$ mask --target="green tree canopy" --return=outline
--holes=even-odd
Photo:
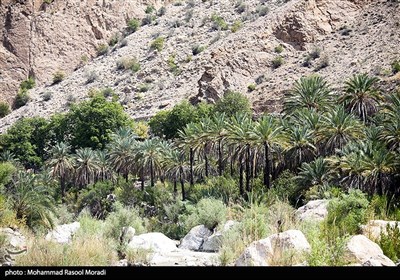
[[[225,114],[228,118],[233,116],[237,113],[249,114],[250,115],[252,111],[251,110],[250,102],[246,96],[238,92],[230,91],[229,91],[225,93],[225,95],[221,99],[216,102],[215,106],[214,111],[218,113],[225,113]]]

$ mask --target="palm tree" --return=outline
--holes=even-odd
[[[64,202],[65,197],[66,181],[69,174],[73,172],[73,159],[70,154],[70,146],[64,142],[60,142],[55,145],[51,151],[51,157],[48,161],[46,166],[50,168],[50,173],[53,178],[58,178],[60,182],[61,192],[62,201]]]
[[[314,144],[315,139],[314,135],[314,131],[307,126],[298,126],[288,124],[285,128],[285,134],[286,140],[288,144],[284,150],[286,161],[287,166],[293,171],[297,169],[299,165],[305,162],[309,162],[315,158],[317,150],[316,146]]]
[[[137,149],[136,159],[140,164],[144,170],[148,170],[150,174],[150,184],[153,188],[154,185],[155,173],[160,170],[162,158],[162,153],[163,151],[161,143],[163,141],[156,137],[155,138],[147,139],[143,142],[139,142]]]
[[[251,147],[255,140],[254,134],[252,133],[254,128],[254,124],[251,119],[247,114],[241,114],[239,113],[234,115],[227,124],[227,129],[228,133],[227,137],[229,140],[231,145],[235,146],[235,152],[238,156],[239,164],[239,186],[241,195],[244,195],[243,180],[243,159],[245,159],[246,171],[246,190],[250,192],[250,161]]]
[[[36,178],[35,174],[24,171],[18,171],[16,175],[13,179],[11,187],[7,191],[11,206],[15,212],[18,219],[25,219],[28,226],[34,228],[37,226],[43,226],[47,228],[53,228],[55,220],[54,222],[55,203],[49,189],[39,183]]]
[[[395,92],[397,93],[392,94],[388,97],[388,101],[383,108],[382,121],[383,128],[382,130],[381,139],[385,141],[390,149],[394,151],[400,152],[400,91]]]
[[[285,95],[284,107],[284,111],[289,114],[299,109],[305,108],[310,109],[314,109],[319,112],[322,112],[327,110],[332,106],[334,101],[331,88],[323,78],[316,75],[312,75],[308,77],[303,77],[296,81],[294,87],[289,93]]]
[[[178,132],[179,138],[178,143],[178,147],[179,147],[185,150],[189,150],[190,172],[190,178],[189,180],[191,188],[194,184],[194,159],[195,153],[198,148],[197,133],[197,128],[195,124],[193,123],[188,123],[183,130],[179,130]]]
[[[269,115],[262,117],[256,124],[253,133],[255,140],[255,142],[263,146],[264,150],[264,185],[266,188],[270,188],[270,152],[278,146],[284,146],[283,127],[278,123],[276,119]]]
[[[130,128],[120,128],[116,133],[112,134],[112,140],[107,147],[108,149],[108,160],[118,174],[122,174],[126,181],[128,182],[128,178],[134,163],[135,163],[135,157],[134,152],[135,148],[138,144],[136,140],[137,136]]]
[[[309,163],[303,163],[299,169],[299,173],[296,177],[296,179],[301,186],[307,188],[314,186],[324,187],[328,186],[334,175],[332,170],[329,165],[328,161],[321,157],[320,157],[315,160]]]
[[[98,176],[97,176],[96,180],[100,180],[102,181],[107,180],[112,178],[112,172],[110,168],[109,156],[107,152],[103,150],[98,150],[94,152],[96,152],[96,156],[99,168]]]
[[[363,130],[363,125],[355,117],[351,115],[346,113],[344,107],[340,106],[330,111],[322,117],[322,122],[319,130],[317,133],[317,140],[321,142],[320,148],[323,148],[324,150],[322,154],[329,154],[333,153],[337,149],[342,149],[345,145],[351,141],[359,140],[364,137]]]
[[[382,96],[374,85],[380,80],[375,77],[371,77],[364,73],[362,74],[355,75],[347,81],[345,83],[345,91],[343,95],[339,99],[339,103],[343,104],[347,111],[355,115],[360,118],[363,122],[367,121],[368,117],[374,114],[378,111],[378,107],[379,103],[382,99]]]
[[[177,181],[179,177],[179,179],[181,186],[182,200],[186,200],[186,196],[184,186],[184,179],[188,173],[189,167],[189,163],[185,157],[185,153],[174,148],[172,148],[165,151],[165,157],[163,158],[163,162],[166,168],[167,174],[172,178],[174,186],[174,192],[175,198],[177,193]]]
[[[91,148],[82,148],[77,150],[74,156],[74,160],[75,178],[77,184],[82,187],[87,185],[93,182],[95,177],[99,171],[99,166],[96,154]]]
[[[224,113],[220,114],[215,114],[212,118],[210,129],[211,138],[213,142],[217,143],[218,166],[218,175],[221,177],[224,171],[223,158],[223,143],[227,135],[226,124],[226,118]]]

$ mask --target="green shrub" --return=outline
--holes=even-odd
[[[226,204],[237,201],[240,197],[239,190],[237,187],[237,182],[232,178],[220,176],[213,177],[207,178],[205,184],[195,184],[192,188],[188,190],[188,199],[196,203],[203,198],[214,198],[222,201]]]
[[[321,59],[319,63],[315,68],[315,71],[318,71],[329,66],[329,58],[326,56],[325,56],[322,58]]]
[[[101,93],[105,98],[113,96],[117,96],[116,95],[113,89],[109,87],[106,88],[101,91]]]
[[[260,6],[262,5],[258,6],[257,6],[256,10],[259,15],[260,16],[264,16],[268,14],[269,10],[270,9],[266,6]]]
[[[175,61],[175,55],[170,55],[167,62],[171,72],[175,74],[173,75],[179,75],[181,71],[180,70],[178,65]]]
[[[200,53],[205,50],[205,47],[200,45],[196,45],[192,47],[192,54],[195,55],[199,54]]]
[[[249,84],[248,87],[247,86],[249,92],[251,92],[255,90],[256,89],[256,85],[254,84]]]
[[[139,92],[146,92],[150,89],[150,85],[146,83],[139,85],[139,89],[138,87]]]
[[[275,69],[280,67],[284,62],[283,58],[281,56],[277,56],[272,60],[271,64],[272,62],[272,68]]]
[[[222,201],[211,198],[204,198],[199,201],[195,206],[191,214],[186,217],[185,222],[185,227],[187,232],[194,227],[198,225],[204,225],[212,231],[217,225],[221,225],[225,222],[227,214],[227,208]]]
[[[223,17],[216,15],[218,14],[213,13],[211,17],[211,21],[213,22],[213,26],[212,26],[214,30],[228,30],[228,25],[225,21]]]
[[[399,72],[400,72],[400,60],[398,60],[394,61],[391,65],[393,74],[395,74]]]
[[[144,220],[139,216],[139,212],[137,209],[128,207],[123,207],[121,203],[117,203],[115,211],[109,214],[105,221],[104,229],[104,233],[107,238],[110,238],[118,242],[122,231],[122,227],[134,227],[135,231],[136,236],[145,232]]]
[[[55,0],[43,0],[43,3],[50,4]]]
[[[240,20],[236,20],[232,25],[231,28],[231,32],[235,33],[236,32],[242,27],[242,22]]]
[[[309,53],[309,57],[313,59],[314,60],[320,57],[321,52],[320,48],[316,47]]]
[[[55,84],[59,83],[64,80],[65,77],[65,73],[64,72],[59,70],[60,71],[55,72],[53,75],[53,84]]]
[[[119,35],[117,34],[115,34],[109,39],[108,44],[111,47],[115,46],[118,43],[119,39]]]
[[[14,101],[14,108],[17,109],[25,105],[29,102],[30,98],[30,97],[27,91],[20,91],[16,96],[15,100]]]
[[[388,223],[386,230],[386,234],[382,233],[380,237],[379,245],[383,251],[383,253],[393,261],[397,263],[400,258],[400,228],[396,222],[395,227],[391,227]]]
[[[0,102],[0,118],[2,118],[9,114],[11,112],[10,107],[8,104],[9,103],[4,102]]]
[[[35,87],[35,81],[33,77],[28,77],[28,79],[23,81],[20,85],[20,89],[23,91],[31,89]]]
[[[90,71],[89,71],[85,73],[86,77],[86,84],[88,84],[94,82],[96,79],[97,81],[98,75],[94,70]]]
[[[109,47],[107,44],[100,44],[97,48],[97,55],[100,56],[108,53]]]
[[[88,208],[92,216],[100,219],[104,219],[108,214],[114,210],[114,202],[106,197],[113,192],[114,188],[114,184],[110,181],[105,181],[103,182],[98,182],[94,184],[89,185],[84,189],[80,191],[79,197],[77,202],[77,206],[79,211],[83,210],[84,208]]]
[[[128,32],[133,33],[137,31],[140,26],[140,23],[138,19],[134,18],[130,20],[129,20],[127,24],[127,28]]]
[[[150,14],[154,12],[156,10],[154,6],[152,5],[148,5],[145,10],[146,15],[147,14]]]
[[[156,18],[154,15],[148,15],[146,16],[142,19],[142,20],[141,24],[144,25],[148,25],[152,23]]]
[[[55,210],[55,215],[57,220],[57,224],[59,225],[68,224],[73,222],[75,217],[74,213],[70,212],[68,209],[67,205],[63,204],[59,205],[58,205]]]
[[[214,108],[216,113],[225,113],[228,118],[235,115],[237,113],[251,114],[250,102],[246,96],[239,92],[227,91],[221,99],[217,101]]]
[[[275,47],[274,51],[279,54],[283,52],[284,51],[284,47],[280,44],[279,45]]]
[[[343,236],[346,234],[355,234],[359,233],[360,225],[365,224],[367,216],[366,215],[369,202],[366,197],[366,195],[359,190],[350,190],[348,194],[341,194],[340,197],[331,200],[328,205],[328,216],[326,220],[327,226],[329,230],[336,230],[339,236]]]
[[[140,69],[140,64],[135,57],[131,58],[124,57],[117,61],[117,68],[126,70],[129,69],[134,73],[138,72]]]
[[[150,46],[151,49],[156,50],[160,53],[163,48],[164,44],[164,39],[165,41],[164,37],[159,37],[157,38],[153,41],[152,42]]]

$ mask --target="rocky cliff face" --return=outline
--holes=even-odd
[[[189,99],[194,103],[204,100],[212,102],[221,97],[226,90],[234,90],[247,94],[252,101],[256,113],[280,110],[283,94],[293,86],[294,81],[304,76],[316,73],[326,78],[339,93],[344,81],[356,73],[365,72],[378,76],[385,91],[393,90],[400,82],[399,76],[391,75],[390,64],[400,57],[399,44],[400,4],[392,1],[318,0],[265,0],[235,1],[231,0],[211,1],[193,0],[166,5],[166,14],[160,16],[151,24],[143,26],[136,32],[126,37],[126,44],[117,44],[108,54],[94,59],[78,68],[59,84],[51,86],[48,77],[58,68],[64,69],[68,65],[54,63],[50,71],[42,55],[41,64],[33,69],[41,69],[49,75],[42,79],[44,85],[31,90],[32,101],[4,118],[0,121],[0,133],[21,116],[48,116],[53,113],[68,110],[68,104],[88,98],[88,91],[95,89],[112,88],[128,113],[138,119],[148,118],[160,109],[170,108],[182,99]],[[68,51],[51,54],[49,61],[75,60],[74,68],[83,52],[72,52],[75,48],[71,46]],[[140,65],[140,70],[136,73],[116,67],[119,61],[136,58]],[[102,25],[92,19],[90,24],[85,21],[86,31],[93,37],[93,24],[108,35],[116,31],[107,31],[104,21]],[[164,37],[164,46],[160,52],[151,49],[150,45],[156,37]],[[85,46],[79,42],[64,40],[63,46],[75,45]],[[206,49],[195,56],[192,49],[200,45]],[[278,56],[282,57],[282,65],[277,68],[274,62]],[[307,60],[317,48],[319,56]],[[103,5],[98,4],[97,8],[105,14]],[[276,49],[280,44],[284,47],[279,54]],[[44,94],[52,98],[47,101],[43,98]],[[72,26],[66,32],[74,33]],[[53,42],[54,38],[49,36],[48,41]],[[47,44],[43,43],[42,48],[48,48]],[[237,31],[233,28],[241,23]],[[249,85],[253,85],[255,89],[249,89]],[[48,14],[48,10],[39,12]]]
[[[85,62],[94,56],[98,45],[106,42],[112,36],[121,32],[130,18],[143,16],[146,5],[151,4],[158,7],[169,1],[152,0],[148,1],[135,0],[131,1],[107,0],[55,0],[48,5],[42,0],[2,0],[0,4],[0,38],[2,43],[0,47],[0,100],[11,102],[15,95],[21,81],[32,75],[39,86],[51,80],[52,76],[57,70],[61,70],[68,74],[72,72],[79,65]]]

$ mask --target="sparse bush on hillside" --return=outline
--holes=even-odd
[[[15,100],[14,101],[14,108],[17,109],[25,105],[29,102],[30,98],[30,97],[27,91],[20,91],[16,96]]]
[[[128,40],[125,38],[121,40],[120,43],[120,47],[124,47],[128,45]]]
[[[316,47],[309,53],[309,56],[314,60],[320,57],[321,52],[320,48]]]
[[[109,47],[107,44],[100,44],[97,48],[97,55],[99,56],[104,55],[108,53]]]
[[[329,60],[328,56],[323,56],[325,57],[322,57],[319,63],[315,68],[315,71],[318,71],[329,66]]]
[[[122,69],[126,70],[129,69],[134,73],[135,73],[140,70],[140,64],[135,57],[131,58],[124,57],[117,61],[117,69]]]
[[[167,62],[171,72],[175,75],[179,75],[181,71],[179,68],[179,67],[175,60],[175,54],[171,55],[170,55]]]
[[[280,67],[284,62],[284,61],[282,56],[277,56],[272,60],[271,65],[272,63],[272,68],[275,69]]]
[[[142,84],[140,84],[138,90],[143,93],[143,92],[147,92],[150,88],[150,85],[146,83]]]
[[[153,40],[150,46],[151,49],[156,50],[159,52],[161,52],[163,48],[165,39],[164,38],[164,37],[159,36],[161,37],[157,37],[154,41]]]
[[[398,60],[394,61],[391,65],[392,69],[392,73],[395,74],[399,72],[400,72],[400,60]]]
[[[157,12],[157,16],[161,16],[165,15],[165,14],[167,10],[165,6],[162,6]]]
[[[284,49],[283,45],[280,44],[274,48],[274,51],[279,54],[280,52],[281,54],[284,50]]]
[[[119,39],[119,35],[117,34],[115,34],[109,39],[108,44],[111,47],[115,46],[118,43]]]
[[[93,82],[98,79],[98,75],[94,70],[90,70],[92,71],[89,71],[85,73],[86,79],[86,84],[88,84]]]
[[[192,54],[195,55],[199,54],[200,53],[205,50],[205,47],[201,45],[196,45],[192,47]]]
[[[44,92],[42,95],[43,101],[49,101],[51,99],[52,95],[52,93],[50,92]]]
[[[133,33],[137,31],[140,26],[140,23],[138,19],[134,18],[130,20],[129,20],[127,24],[127,28],[128,32]]]
[[[244,4],[242,0],[240,0],[236,2],[235,7],[235,11],[240,14],[244,12],[248,9],[247,5],[245,3]]]
[[[240,113],[251,114],[250,102],[246,96],[238,92],[235,92],[229,91],[224,94],[224,97],[216,102],[214,110],[219,113],[225,113],[227,117],[229,117],[233,116],[237,113]]]
[[[150,14],[154,12],[156,10],[154,6],[152,5],[148,5],[145,10],[146,15],[147,14]]]
[[[256,85],[254,84],[249,84],[248,87],[247,86],[249,92],[251,92],[255,90],[256,89]]]
[[[211,17],[211,22],[212,20],[213,24],[212,28],[215,30],[228,30],[228,25],[225,21],[223,17],[220,16],[215,13],[213,13]]]
[[[232,24],[231,28],[231,32],[235,33],[236,32],[241,28],[242,24],[243,23],[239,20],[237,20]]]
[[[8,104],[9,103],[4,102],[0,102],[0,118],[2,118],[9,114],[11,112],[10,107]]]
[[[256,11],[257,12],[259,16],[264,16],[268,14],[269,10],[270,9],[266,6],[261,5],[257,6]]]
[[[142,20],[141,24],[144,25],[148,25],[152,23],[156,18],[154,15],[151,15],[149,14],[145,16]]]
[[[59,83],[64,80],[65,76],[65,73],[63,71],[60,70],[56,71],[53,75],[53,85]]]

